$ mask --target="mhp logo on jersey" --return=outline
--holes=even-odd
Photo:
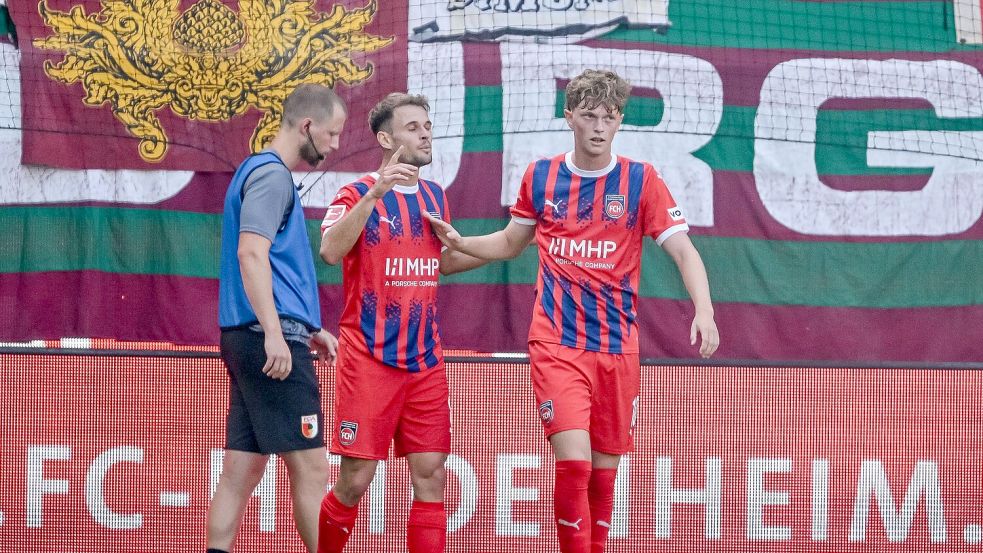
[[[539,413],[540,417],[544,424],[548,424],[551,423],[554,417],[553,403],[552,400],[548,400],[539,405]]]
[[[301,417],[301,428],[302,434],[306,439],[311,439],[317,436],[319,431],[318,424],[318,418],[316,414],[304,416]]]
[[[339,434],[339,442],[345,446],[349,446],[353,444],[357,437],[358,423],[347,421],[342,421],[340,425]]]
[[[625,195],[605,195],[605,214],[612,219],[617,219],[624,215],[626,209],[625,206]]]

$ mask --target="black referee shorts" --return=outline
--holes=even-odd
[[[292,369],[285,381],[273,379],[261,372],[266,360],[263,334],[246,329],[222,330],[221,339],[221,356],[226,366],[229,377],[229,404],[226,432],[226,449],[267,454],[324,447],[323,418],[319,385],[309,347],[297,341],[288,340],[292,358]]]

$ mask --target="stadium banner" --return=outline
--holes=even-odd
[[[635,432],[636,450],[620,466],[609,548],[611,552],[725,551],[874,552],[978,552],[981,542],[983,439],[979,431],[983,375],[980,371],[895,369],[678,366],[645,366]],[[0,410],[4,440],[0,449],[0,542],[6,552],[203,551],[206,511],[221,468],[227,381],[218,358],[3,354],[0,363],[6,397]],[[453,436],[447,476],[448,552],[556,551],[552,514],[553,462],[544,441],[525,363],[449,362]],[[350,551],[402,551],[411,496],[405,461],[392,459],[381,465],[362,505]],[[285,469],[274,457],[246,512],[236,551],[302,551],[292,520]],[[331,415],[333,371],[321,369],[328,432],[334,431]],[[331,457],[331,482],[337,475],[337,458]]]
[[[510,39],[523,36],[535,39],[546,36],[555,38],[570,37],[580,39],[598,34],[619,25],[658,28],[668,25],[667,12],[668,0],[624,0],[613,2],[601,2],[585,0],[449,0],[443,3],[432,0],[410,0],[411,40],[424,41],[467,39],[485,40],[506,37]]]
[[[435,158],[422,174],[446,187],[456,227],[468,235],[502,229],[526,163],[572,147],[563,114],[565,84],[586,67],[612,67],[635,85],[615,147],[617,153],[654,163],[682,207],[709,274],[722,341],[718,356],[735,359],[979,362],[983,357],[983,343],[966,335],[983,316],[983,60],[981,45],[960,39],[955,22],[976,18],[967,7],[932,1],[746,3],[738,10],[727,0],[668,2],[369,0],[338,1],[172,0],[117,2],[94,0],[33,0],[9,5],[18,44],[0,43],[0,173],[0,294],[18,308],[0,313],[0,341],[82,336],[214,345],[220,212],[231,169],[273,135],[279,104],[296,82],[332,83],[348,103],[349,117],[340,150],[329,157],[326,171],[298,169],[294,179],[310,190],[303,199],[316,248],[318,222],[340,186],[378,167],[379,147],[364,121],[371,106],[393,89],[424,93],[431,99]],[[440,295],[442,335],[448,347],[495,351],[524,350],[537,263],[534,252],[445,279]],[[692,308],[671,261],[651,242],[644,255],[639,313],[643,357],[695,357],[688,340]],[[624,10],[630,23],[606,30],[568,28],[563,36],[444,37],[422,42],[412,38],[434,13],[489,15],[500,31],[533,14],[562,25],[573,11],[586,17],[595,10]],[[340,270],[318,264],[326,326],[333,328],[340,313]],[[472,317],[474,298],[481,298],[487,317]],[[646,3],[653,17],[634,17]]]

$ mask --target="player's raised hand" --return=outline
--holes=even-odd
[[[443,245],[451,249],[455,249],[462,243],[463,238],[457,230],[453,226],[439,218],[436,217],[428,212],[424,212],[423,215],[430,223],[436,235]]]
[[[703,358],[709,358],[717,349],[719,345],[719,335],[718,330],[712,315],[697,313],[691,325],[691,345],[696,345],[697,335],[698,333],[701,337],[700,353]]]
[[[380,177],[369,191],[371,195],[379,200],[397,184],[407,184],[411,178],[415,175],[417,169],[415,166],[405,163],[401,163],[399,160],[404,150],[404,146],[400,145],[381,172]]]

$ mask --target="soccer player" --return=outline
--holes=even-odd
[[[449,221],[448,203],[440,185],[419,178],[418,170],[432,161],[429,105],[426,97],[393,92],[373,108],[368,120],[382,150],[381,168],[342,188],[327,211],[322,226],[321,258],[333,265],[343,261],[344,306],[340,326],[332,452],[342,456],[339,480],[321,503],[319,553],[341,553],[355,524],[358,503],[372,480],[379,460],[386,459],[390,443],[395,442],[395,454],[407,457],[414,497],[408,520],[407,545],[410,553],[443,552],[446,539],[446,516],[443,504],[445,477],[444,465],[450,446],[448,388],[436,318],[436,290],[439,274],[450,274],[481,265],[486,262],[443,248],[423,214]]]
[[[567,84],[564,116],[574,135],[574,151],[531,163],[524,176],[517,202],[511,209],[512,219],[503,230],[485,236],[463,237],[445,220],[429,219],[441,241],[451,249],[488,260],[514,258],[535,238],[539,252],[537,295],[529,337],[531,376],[540,418],[556,459],[554,515],[562,553],[602,553],[610,526],[616,474],[620,456],[632,450],[640,381],[636,309],[643,235],[654,238],[676,263],[696,310],[689,334],[693,345],[701,335],[700,355],[709,358],[719,344],[704,264],[687,235],[688,223],[652,165],[612,154],[612,142],[620,126],[630,91],[629,84],[612,71],[587,70]]]
[[[300,199],[290,172],[303,161],[315,167],[327,153],[337,149],[347,114],[342,100],[328,87],[307,83],[296,88],[284,101],[281,127],[268,148],[244,160],[235,172],[225,198],[222,232],[219,301],[219,322],[221,329],[221,356],[227,368],[230,384],[223,470],[209,509],[206,542],[209,553],[230,552],[247,503],[263,474],[270,454],[280,455],[288,470],[295,522],[301,538],[309,551],[316,549],[318,508],[327,484],[327,472],[320,393],[310,348],[315,347],[326,361],[333,362],[337,346],[337,339],[322,328],[314,263]]]

